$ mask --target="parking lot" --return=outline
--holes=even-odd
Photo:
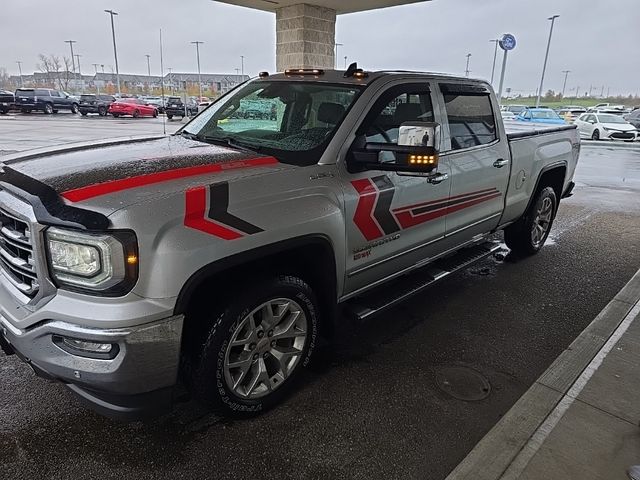
[[[193,478],[443,479],[625,284],[640,266],[640,148],[585,143],[576,175],[576,194],[562,203],[547,247],[537,256],[523,260],[499,257],[484,261],[365,325],[342,325],[333,345],[325,345],[296,393],[283,406],[252,420],[231,422],[208,415],[191,402],[178,405],[173,413],[148,423],[119,424],[80,407],[63,386],[35,377],[29,368],[15,357],[0,356],[0,381],[4,392],[0,402],[0,478],[120,478],[124,479]],[[163,134],[163,119],[121,119],[57,115],[0,116],[0,151],[6,152],[78,141],[129,135]],[[166,122],[167,134],[176,130],[182,122]]]

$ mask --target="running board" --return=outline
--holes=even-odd
[[[375,316],[409,298],[421,292],[425,289],[454,273],[460,271],[500,250],[502,247],[497,242],[486,242],[475,246],[464,248],[452,255],[435,261],[427,266],[374,289],[360,296],[346,302],[345,313],[358,321],[365,321]]]

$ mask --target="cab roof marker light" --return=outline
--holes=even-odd
[[[307,69],[305,68],[301,68],[303,69],[286,69],[284,73],[286,74],[284,75],[309,75],[316,76],[323,75],[325,70],[312,68]]]

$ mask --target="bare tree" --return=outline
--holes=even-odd
[[[6,68],[2,67],[0,67],[0,87],[5,88],[11,88],[11,87],[8,74]]]
[[[58,80],[60,85],[60,89],[65,91],[68,90],[72,74],[71,72],[72,68],[72,64],[71,60],[67,57],[63,57],[63,69],[64,67],[63,75],[58,77]]]
[[[55,80],[58,79],[59,81],[60,74],[61,62],[59,57],[55,55],[51,54],[48,56],[43,54],[39,54],[38,58],[40,60],[36,67],[45,75],[47,86],[51,87],[55,87]]]

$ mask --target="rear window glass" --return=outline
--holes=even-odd
[[[465,149],[490,143],[496,139],[496,129],[495,120],[489,94],[484,95],[461,93],[446,93],[444,95],[451,139],[451,146],[453,150]]]
[[[95,100],[96,97],[97,96],[88,94],[90,95],[84,94],[86,95],[81,95],[80,98],[82,100],[88,100],[90,101]]]
[[[35,94],[34,90],[23,90],[19,89],[17,90],[16,91],[16,95],[24,96],[27,97],[33,97]]]
[[[181,98],[179,97],[169,97],[168,101],[171,102],[176,103],[181,102]]]
[[[36,95],[41,96],[50,96],[50,92],[48,90],[40,89],[36,89],[35,92]]]
[[[105,95],[99,95],[98,98],[99,100],[112,102],[115,101],[115,98],[111,96]]]

